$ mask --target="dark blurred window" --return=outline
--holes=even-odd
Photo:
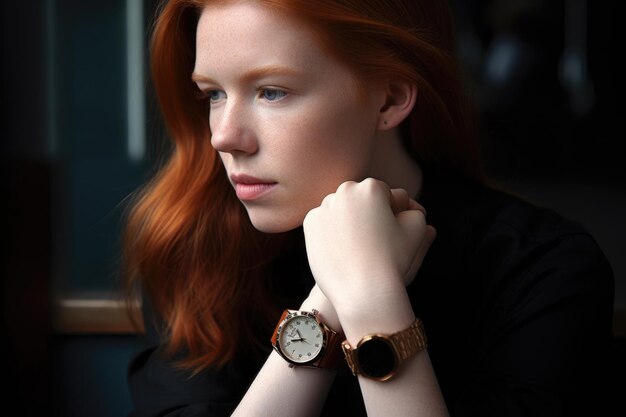
[[[47,10],[48,94],[48,149],[54,163],[53,214],[54,290],[60,296],[116,291],[119,272],[119,248],[120,220],[126,197],[144,181],[147,172],[146,141],[146,28],[145,15],[143,1],[112,0],[108,1],[58,0],[48,2]]]

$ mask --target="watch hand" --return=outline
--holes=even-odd
[[[297,340],[299,341],[303,341],[308,344],[308,342],[306,342],[306,339],[302,337],[300,332],[298,332],[300,331],[296,329],[296,331],[300,337],[301,338]]]

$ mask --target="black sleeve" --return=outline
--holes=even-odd
[[[149,298],[143,293],[142,311],[144,319],[146,346],[132,361],[128,369],[128,380],[133,406],[133,410],[129,417],[227,416],[232,413],[243,397],[271,351],[270,337],[273,327],[269,329],[260,326],[253,329],[257,338],[262,341],[266,338],[268,344],[264,347],[241,350],[225,367],[219,369],[211,368],[194,376],[174,366],[173,362],[182,355],[171,358],[165,356],[163,343],[161,335],[162,321],[155,313],[149,302]],[[300,241],[287,251],[281,261],[273,264],[272,275],[275,279],[288,278],[276,285],[281,306],[298,306],[306,297],[314,282],[306,261],[303,234],[299,234]]]
[[[515,253],[515,259],[503,259],[500,265],[506,265],[506,270],[501,270],[495,275],[500,278],[490,283],[487,290],[489,302],[483,307],[483,323],[477,337],[476,366],[453,416],[566,416],[605,415],[606,400],[603,396],[607,386],[607,359],[612,339],[612,325],[614,282],[611,267],[594,240],[586,232],[560,235],[557,239],[533,241],[527,237],[525,242],[517,241],[514,250],[505,250],[499,253]]]
[[[252,379],[255,371],[254,366],[260,366],[257,362],[253,366],[244,360],[236,360],[222,369],[209,369],[194,376],[188,371],[175,367],[173,363],[178,357],[169,357],[165,355],[159,332],[160,326],[145,296],[142,305],[145,329],[145,347],[132,360],[128,369],[128,380],[133,406],[129,417],[154,417],[229,416],[236,407]]]

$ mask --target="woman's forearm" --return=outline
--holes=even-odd
[[[337,372],[333,370],[298,367],[290,368],[285,360],[273,351],[249,388],[246,394],[232,416],[316,416],[320,414]],[[388,381],[380,382],[360,376],[358,378],[368,416],[449,416],[426,349],[402,363],[396,375]],[[350,311],[344,311],[341,320],[342,328],[349,343],[354,347],[365,334],[380,333],[391,334],[405,329],[411,324],[415,317],[406,293],[390,294],[388,300],[375,300],[369,307]],[[299,308],[306,311],[317,309],[326,324],[335,329],[339,329],[339,319],[333,307],[315,286],[309,297]]]
[[[368,417],[385,416],[426,416],[430,417],[449,416],[429,359],[428,352],[424,350],[403,363],[398,373],[390,380],[383,382],[376,381],[359,376],[359,381]]]
[[[272,351],[264,365],[256,377],[232,416],[267,416],[282,417],[319,416],[336,375],[336,370],[296,367],[290,368],[287,362],[276,352]],[[299,308],[306,311],[318,310],[323,321],[332,329],[339,329],[339,324],[335,311],[316,285],[308,297]]]
[[[383,382],[370,379],[358,375],[359,382],[367,412],[369,417],[384,416],[426,416],[431,417],[448,416],[448,412],[429,358],[427,350],[423,350],[402,363],[397,372],[391,379]],[[404,290],[395,294],[390,294],[388,300],[377,300],[368,307],[364,306],[339,316],[348,342],[351,346],[355,346],[363,336],[376,333],[389,334],[401,331],[409,327],[415,318],[408,296]]]
[[[273,416],[280,417],[319,416],[336,374],[335,370],[317,369],[298,367],[290,368],[285,360],[274,350],[270,355],[232,416]]]

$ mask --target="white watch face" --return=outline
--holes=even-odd
[[[305,363],[315,359],[319,354],[323,345],[323,331],[315,319],[311,317],[298,315],[286,321],[281,330],[278,342],[280,348],[283,354],[292,361],[296,363]]]

